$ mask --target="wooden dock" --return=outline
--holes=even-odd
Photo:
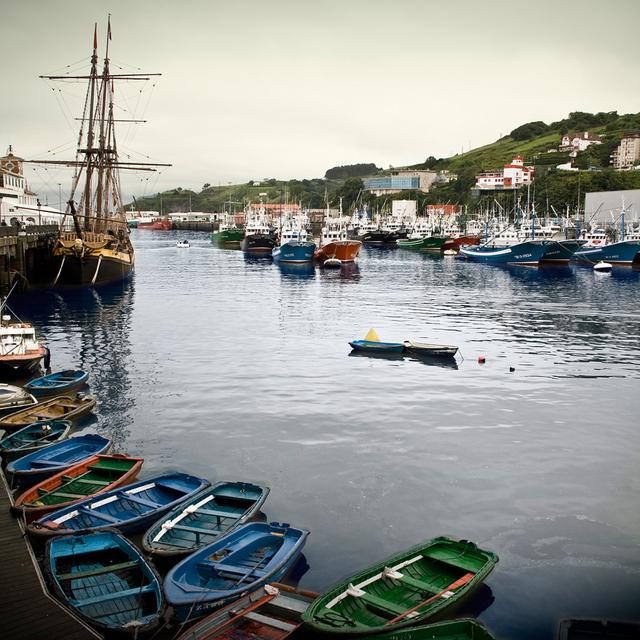
[[[11,498],[5,474],[0,469],[0,584],[2,588],[0,595],[0,636],[4,640],[24,640],[28,638],[42,638],[72,640],[93,640],[103,637],[83,623],[47,593],[44,580],[32,549],[25,535],[21,522],[10,513]]]

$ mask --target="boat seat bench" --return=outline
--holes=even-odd
[[[397,605],[382,598],[366,592],[364,594],[355,598],[356,601],[361,600],[366,604],[374,608],[392,615],[394,617],[401,615],[407,611],[407,609],[399,605]]]
[[[227,511],[209,509],[204,507],[198,509],[196,513],[206,515],[210,515],[223,518],[232,518],[237,519],[239,516],[239,514]]]
[[[79,477],[77,478],[70,478],[69,480],[71,481],[88,484],[94,484],[98,485],[107,486],[113,482],[113,480],[108,480],[88,479],[84,479]]]
[[[268,616],[255,612],[248,612],[243,615],[243,617],[249,620],[257,622],[282,631],[291,632],[296,629],[296,625]]]
[[[249,577],[250,576],[259,577],[264,574],[264,571],[260,569],[256,570],[255,567],[252,567],[240,565],[236,565],[205,560],[197,563],[197,564],[207,568],[213,568],[218,571],[221,572],[233,574],[238,574]]]
[[[124,492],[121,497],[126,500],[140,504],[140,505],[149,507],[154,509],[159,507],[158,503],[143,498],[136,494],[131,494]]]
[[[172,530],[186,531],[204,535],[217,535],[219,532],[214,531],[210,529],[208,529],[179,524],[176,524],[171,527]]]
[[[440,589],[421,580],[403,574],[401,578],[398,578],[398,581],[416,589],[420,591],[434,594],[434,595],[440,592]]]
[[[94,569],[72,573],[61,574],[57,576],[58,581],[78,579],[100,575],[106,573],[110,573],[121,570],[132,568],[139,566],[138,561],[129,561],[121,563],[105,566]]]
[[[80,494],[70,493],[60,492],[56,491],[54,497],[59,496],[59,497],[75,499],[82,499],[87,498],[87,494]]]
[[[76,601],[78,607],[82,607],[89,606],[111,600],[140,595],[154,590],[154,584],[149,584],[144,586],[133,588],[128,590],[105,594],[87,599],[86,600]]]

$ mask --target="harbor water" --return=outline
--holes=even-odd
[[[224,479],[260,482],[272,487],[264,509],[267,519],[305,527],[312,531],[304,553],[308,567],[299,580],[302,587],[318,591],[361,568],[429,538],[444,534],[471,539],[498,554],[501,562],[460,613],[476,616],[500,639],[553,639],[561,617],[640,620],[640,429],[640,317],[638,313],[640,271],[616,267],[609,275],[578,267],[500,268],[392,249],[364,249],[358,265],[335,270],[289,268],[212,246],[205,233],[132,231],[138,265],[130,283],[100,290],[44,291],[11,297],[10,305],[23,320],[33,322],[51,349],[53,369],[80,367],[89,371],[91,390],[99,398],[96,416],[81,428],[114,437],[117,450],[145,457],[142,477],[177,468],[215,481]],[[350,355],[349,340],[363,337],[372,326],[384,341],[414,340],[459,345],[456,363]],[[175,248],[178,239],[189,238],[190,249]]]

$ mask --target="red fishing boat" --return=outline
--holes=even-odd
[[[167,218],[158,218],[149,222],[138,222],[137,227],[138,229],[157,230],[167,231],[172,230],[173,226],[173,222]]]
[[[362,246],[361,241],[348,238],[347,229],[347,220],[341,215],[337,218],[332,218],[327,206],[325,225],[322,229],[320,240],[320,247],[315,251],[314,255],[315,259],[327,266],[339,266],[345,263],[353,263],[356,259]],[[342,212],[342,208],[340,205],[340,215]]]
[[[462,245],[474,246],[480,244],[480,236],[472,235],[460,235],[462,236],[450,237],[443,243],[442,251],[453,250],[458,251]]]

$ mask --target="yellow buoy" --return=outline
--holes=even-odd
[[[376,342],[380,342],[380,339],[375,329],[371,328],[364,338],[367,341]]]

